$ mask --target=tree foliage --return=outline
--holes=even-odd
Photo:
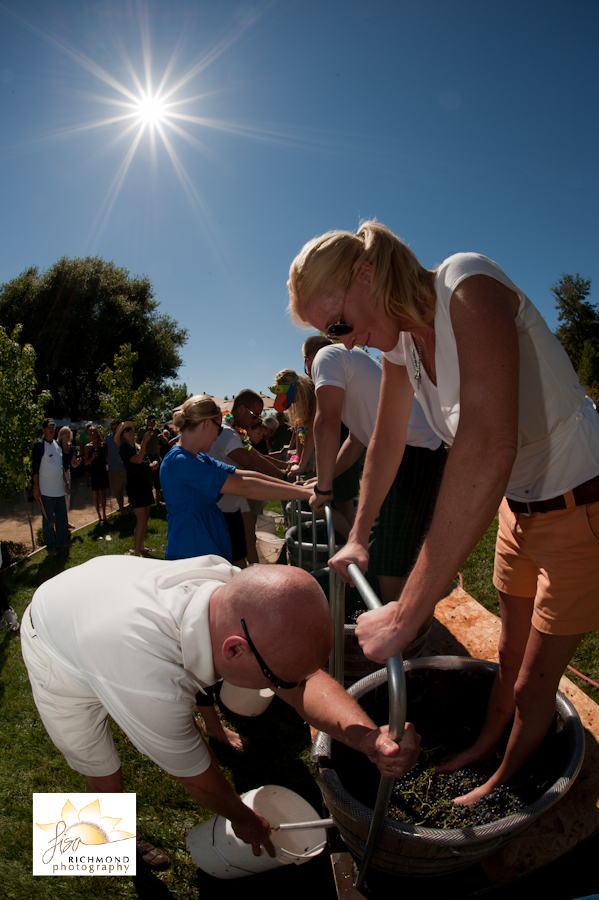
[[[127,270],[96,257],[70,259],[64,256],[46,271],[40,273],[37,267],[32,267],[0,288],[0,323],[11,331],[18,323],[23,325],[23,339],[32,345],[37,354],[36,373],[38,384],[52,394],[51,415],[76,420],[96,416],[100,408],[100,386],[97,375],[110,363],[123,344],[130,343],[137,356],[132,372],[134,389],[148,381],[157,396],[162,393],[165,379],[174,378],[182,361],[178,350],[186,343],[187,333],[171,316],[158,313],[159,304],[154,298],[151,282],[145,277],[131,276]]]
[[[19,339],[20,328],[16,327],[10,336],[0,325],[0,501],[9,501],[14,493],[22,488],[23,476],[29,472],[31,452],[36,433],[36,428],[44,418],[44,408],[51,398],[47,392],[37,394],[35,388],[35,352],[30,345],[20,346]]]
[[[558,321],[562,323],[556,330],[556,334],[566,350],[579,377],[582,384],[595,402],[599,402],[599,307],[586,299],[591,293],[591,280],[582,278],[577,272],[575,276],[563,273],[551,290],[555,297],[558,314]]]
[[[182,404],[191,396],[185,383],[172,383],[164,386],[164,390],[161,396],[153,400],[152,407],[152,411],[157,417],[158,422],[163,423],[171,421],[174,409]]]
[[[106,391],[100,394],[101,410],[106,417],[134,421],[137,430],[151,412],[156,416],[158,422],[163,423],[172,419],[172,410],[184,402],[189,396],[186,384],[165,384],[161,395],[157,396],[150,382],[145,382],[135,389],[133,385],[133,371],[138,355],[133,352],[130,344],[124,344],[114,358],[113,368],[107,367],[98,375],[98,382]]]
[[[152,384],[147,380],[135,389],[133,385],[133,371],[138,354],[132,351],[131,344],[124,344],[115,355],[113,368],[105,367],[98,377],[98,381],[105,389],[106,393],[100,394],[101,409],[105,416],[112,419],[129,420],[135,423],[136,429],[142,425],[149,413],[146,405],[152,395]]]

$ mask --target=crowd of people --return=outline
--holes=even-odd
[[[274,416],[263,417],[263,398],[253,390],[241,390],[226,412],[209,395],[192,396],[173,412],[172,431],[159,429],[153,416],[136,435],[133,421],[112,422],[106,439],[94,425],[80,438],[78,454],[68,429],[54,442],[54,422],[46,419],[33,458],[34,495],[43,507],[45,544],[52,555],[69,541],[66,503],[71,469],[82,463],[89,475],[99,522],[105,522],[108,485],[124,513],[124,486],[136,517],[133,559],[103,557],[62,573],[38,589],[23,621],[23,651],[38,709],[49,735],[91,791],[123,790],[120,764],[106,721],[110,713],[138,748],[175,777],[200,803],[231,819],[235,833],[259,852],[274,853],[267,822],[242,803],[207,752],[193,715],[194,703],[201,706],[206,733],[239,749],[243,738],[223,726],[213,706],[212,687],[222,676],[236,686],[257,689],[270,686],[305,719],[366,754],[384,774],[399,777],[416,762],[419,740],[411,725],[397,745],[320,669],[331,648],[332,628],[325,597],[308,573],[289,567],[256,566],[255,524],[265,500],[303,499],[321,515],[327,502],[346,542],[330,563],[346,582],[350,562],[377,575],[383,606],[360,617],[356,632],[366,656],[384,662],[413,640],[499,509],[495,576],[503,616],[498,669],[482,731],[472,746],[438,767],[446,773],[493,754],[505,729],[512,727],[503,760],[487,782],[454,802],[470,806],[516,775],[542,741],[552,722],[557,682],[585,632],[599,628],[599,419],[562,348],[528,298],[494,262],[476,253],[456,253],[435,270],[426,270],[402,241],[377,222],[366,222],[356,233],[333,231],[309,242],[292,263],[288,285],[291,316],[321,332],[303,342],[304,374],[288,367],[274,375]],[[154,496],[166,504],[168,532],[165,561],[143,559],[146,527]],[[50,659],[62,670],[61,687],[53,691],[46,684]],[[144,858],[157,868],[166,864],[164,854],[151,846]],[[360,347],[383,350],[382,367]],[[72,728],[75,697],[79,720]]]

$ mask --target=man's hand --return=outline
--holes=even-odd
[[[333,497],[333,493],[332,491],[328,494],[318,494],[314,493],[310,500],[310,505],[313,510],[317,512],[322,509],[325,503],[332,501]]]
[[[275,848],[270,839],[270,833],[271,829],[267,820],[244,805],[245,812],[238,818],[230,820],[233,830],[238,838],[243,841],[252,845],[252,851],[255,856],[261,856],[261,846],[266,850],[269,855],[274,858],[276,854]]]
[[[368,568],[369,556],[368,550],[360,543],[352,540],[350,534],[350,539],[341,549],[329,562],[331,567],[341,578],[346,583],[352,583],[347,571],[348,564],[356,563],[364,574]]]
[[[403,650],[415,637],[416,633],[411,633],[402,627],[398,619],[399,605],[397,601],[393,601],[377,609],[361,614],[358,618],[356,626],[356,634],[362,650],[367,657],[377,662],[384,662]]]
[[[41,496],[41,492],[40,491],[39,486],[35,485],[33,487],[33,497],[36,502],[40,501]]]
[[[420,749],[420,737],[411,723],[406,723],[404,734],[398,744],[390,740],[388,736],[388,726],[384,726],[369,733],[361,741],[360,748],[377,767],[382,775],[386,777],[401,778],[414,766],[417,761]]]

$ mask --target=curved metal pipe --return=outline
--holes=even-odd
[[[329,671],[334,679],[343,686],[344,682],[344,635],[345,613],[345,585],[331,568],[329,574],[329,602],[334,625],[334,644],[329,659]],[[328,542],[328,552],[329,558],[335,555],[335,533],[330,503],[325,503],[324,508]]]
[[[386,661],[388,676],[389,698],[389,736],[394,742],[398,742],[404,733],[407,701],[402,655],[399,653]],[[355,885],[356,889],[360,890],[372,860],[383,825],[394,784],[394,778],[381,776],[375,805],[364,852]],[[383,605],[356,564],[349,564],[348,573],[369,610],[374,610]]]
[[[303,535],[302,526],[301,503],[301,499],[296,499],[295,502],[297,535],[298,547],[298,567],[303,569],[303,561],[302,557],[303,553]],[[301,477],[296,474],[296,483],[301,482]]]

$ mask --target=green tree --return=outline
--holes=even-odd
[[[164,424],[172,419],[173,410],[184,402],[191,396],[185,383],[165,384],[162,395],[152,400],[151,408],[160,423]]]
[[[578,273],[574,276],[563,273],[556,283],[551,287],[551,291],[554,295],[558,312],[558,321],[562,323],[556,330],[556,334],[566,350],[577,372],[581,361],[586,341],[599,342],[599,311],[596,305],[586,300],[590,293],[591,285],[591,280],[582,278]]]
[[[147,407],[149,401],[152,394],[152,384],[147,380],[135,389],[133,385],[133,373],[138,354],[132,351],[131,344],[124,344],[115,355],[112,369],[107,366],[98,375],[98,383],[105,388],[105,393],[100,394],[101,410],[106,417],[124,420],[129,420],[135,423],[136,429],[142,425],[149,413]]]
[[[573,275],[563,273],[551,289],[556,301],[559,325],[555,332],[568,354],[583,386],[596,403],[599,399],[599,307],[586,299],[591,293],[591,280],[582,278],[579,274]]]
[[[10,336],[0,325],[0,500],[9,501],[15,492],[22,489],[29,474],[31,452],[36,433],[36,428],[44,418],[44,407],[51,399],[47,392],[37,393],[35,389],[35,352],[30,345],[21,346],[19,342],[20,327],[16,327]]]
[[[52,404],[49,411],[56,417],[69,417],[73,420],[96,417],[100,408],[100,386],[97,375],[111,362],[121,346],[129,342],[137,355],[132,374],[134,389],[148,382],[158,397],[162,393],[165,380],[174,378],[182,361],[178,351],[187,341],[187,333],[171,316],[159,314],[150,279],[130,275],[127,270],[97,257],[70,259],[64,256],[45,272],[33,267],[0,287],[0,323],[10,331],[18,324],[23,325],[23,339],[32,344],[37,354],[36,373],[38,384],[52,393]]]
[[[595,404],[599,407],[599,348],[596,342],[594,346],[591,341],[587,340],[584,345],[583,352],[578,372],[579,377],[581,382],[585,387],[590,397],[594,400]]]

